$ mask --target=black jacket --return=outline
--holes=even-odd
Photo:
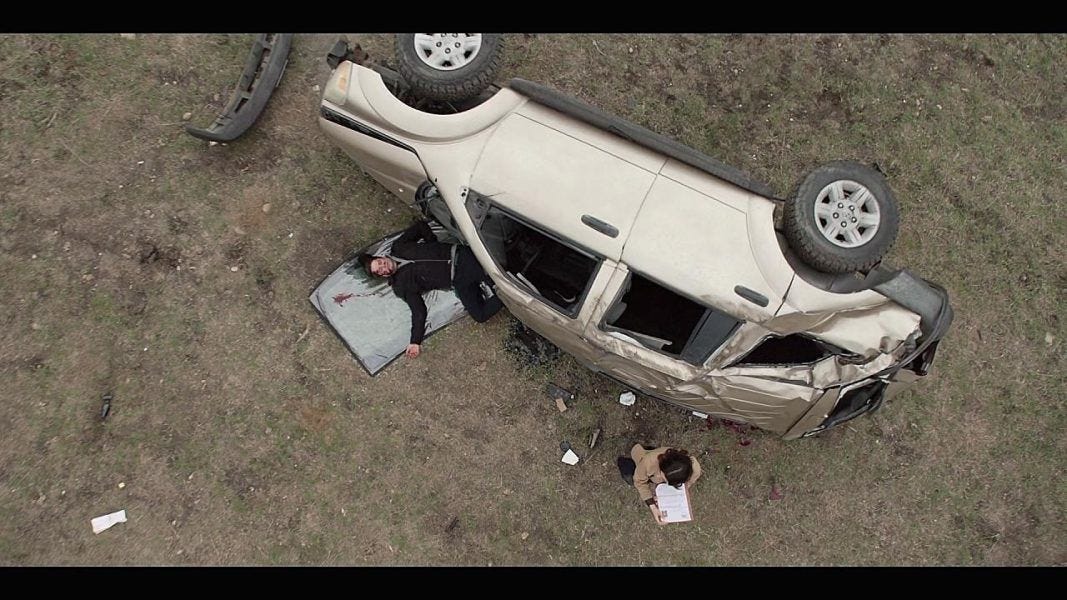
[[[439,242],[426,222],[420,221],[410,226],[393,244],[389,255],[417,262],[402,266],[390,277],[389,282],[395,293],[407,303],[412,313],[412,321],[410,343],[421,344],[425,335],[427,309],[422,297],[422,293],[436,289],[448,289],[452,287],[451,268],[451,257],[452,245]]]

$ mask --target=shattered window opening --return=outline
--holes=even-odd
[[[635,272],[631,272],[622,295],[606,313],[602,328],[607,331],[616,331],[632,338],[648,348],[671,356],[680,358],[692,364],[701,364],[736,331],[741,322],[715,309],[698,303],[675,292]]]
[[[494,206],[489,209],[480,228],[481,235],[487,249],[499,268],[532,293],[566,315],[573,317],[578,313],[599,264],[600,260],[516,219],[506,212]]]
[[[750,365],[796,365],[816,362],[834,354],[841,354],[827,344],[818,341],[810,337],[798,334],[783,336],[772,336],[764,340],[756,347],[736,362],[733,366]]]

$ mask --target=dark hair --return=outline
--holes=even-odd
[[[659,457],[659,467],[666,479],[668,484],[676,488],[687,481],[693,472],[692,465],[692,460],[687,451],[669,448]]]
[[[367,274],[371,276],[376,276],[371,270],[371,262],[375,257],[368,253],[363,253],[358,256],[358,261],[363,267]]]

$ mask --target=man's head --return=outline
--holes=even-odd
[[[361,255],[360,261],[368,273],[380,277],[388,277],[394,274],[396,270],[396,263],[391,259],[387,257],[372,256],[368,254]]]

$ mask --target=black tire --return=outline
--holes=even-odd
[[[503,48],[503,42],[501,34],[482,34],[481,47],[470,63],[454,70],[437,70],[423,62],[415,45],[415,34],[396,34],[396,53],[401,75],[417,96],[440,102],[459,102],[475,97],[491,84],[500,65]]]
[[[784,208],[785,237],[793,250],[806,264],[819,271],[836,274],[870,270],[879,262],[895,242],[899,226],[899,207],[884,177],[874,169],[852,161],[836,161],[816,168],[800,184],[792,200]],[[815,217],[815,205],[824,189],[836,181],[852,181],[864,187],[874,196],[879,215],[877,227],[871,237],[855,247],[843,247],[839,244],[846,242],[844,233],[837,235],[838,243],[831,242],[819,226],[825,222]],[[853,223],[852,214],[846,205],[841,212],[848,216],[842,222]],[[866,227],[851,225],[861,236],[866,234]],[[845,203],[853,196],[847,195]]]

